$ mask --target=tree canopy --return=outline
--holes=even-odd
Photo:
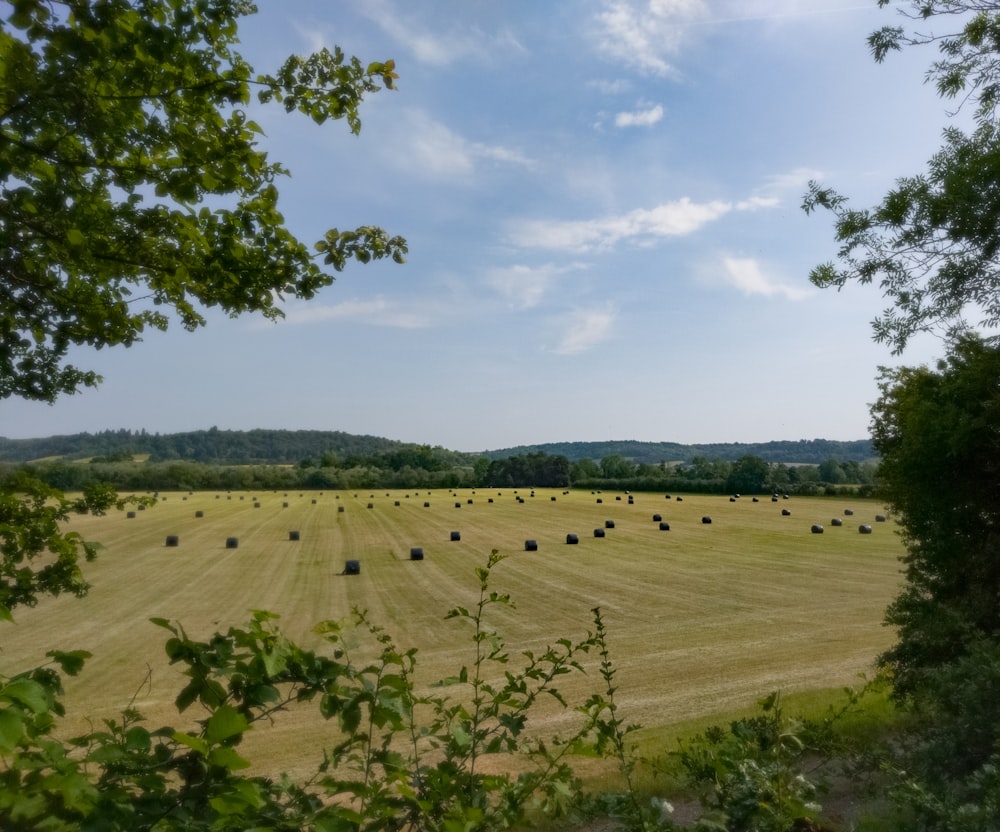
[[[906,47],[937,45],[939,55],[926,74],[942,97],[955,103],[956,111],[972,108],[976,120],[970,132],[951,125],[944,131],[942,148],[929,160],[926,171],[899,179],[877,206],[861,209],[850,207],[846,196],[813,181],[802,205],[808,213],[823,207],[834,215],[836,240],[840,245],[837,263],[820,264],[809,275],[816,286],[841,288],[850,283],[877,284],[890,304],[873,322],[875,340],[887,344],[898,355],[916,333],[941,329],[954,334],[975,326],[994,328],[1000,325],[1000,125],[996,119],[1000,99],[1000,2],[993,0],[912,0],[898,8],[912,24],[958,27],[945,34],[922,34],[902,26],[886,26],[871,35],[868,43],[877,62]],[[889,6],[889,0],[879,0],[879,6]]]
[[[320,122],[344,118],[353,133],[360,131],[359,105],[366,94],[393,88],[396,77],[392,60],[364,65],[338,48],[290,58],[272,74],[257,73],[237,51],[239,18],[256,10],[247,0],[13,0],[0,21],[0,273],[0,399],[13,396],[46,401],[100,382],[96,373],[66,362],[72,345],[99,347],[133,344],[147,327],[165,330],[173,314],[187,330],[204,325],[203,309],[216,306],[232,316],[252,311],[276,319],[283,297],[312,298],[352,258],[362,262],[387,257],[401,263],[407,251],[405,240],[372,226],[330,231],[310,249],[287,228],[278,207],[277,180],[288,171],[261,148],[262,130],[249,114],[254,105],[272,103]]]

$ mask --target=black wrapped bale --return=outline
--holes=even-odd
[[[702,524],[711,524],[713,519],[709,516],[703,516],[701,520]]]
[[[339,505],[338,508],[338,513],[344,513],[346,509],[345,510],[345,506],[341,505]]]
[[[422,547],[412,547],[410,550],[410,560],[416,561],[417,560],[424,560],[424,553]]]
[[[137,516],[135,511],[128,511],[126,514],[126,518],[129,519],[133,519]]]
[[[654,514],[651,519],[655,522],[660,522],[662,519],[662,515],[658,514]]]
[[[572,545],[579,543],[579,538],[577,534],[571,534],[567,534],[566,539],[566,543]]]
[[[790,510],[786,509],[782,509],[781,513],[783,517],[784,516],[790,516],[791,514]]]
[[[844,515],[847,516],[852,516],[854,513],[853,509],[845,508],[844,511]]]
[[[166,547],[175,547],[179,545],[179,537],[176,535],[167,535],[165,542]]]
[[[605,537],[605,532],[604,528],[595,528],[592,535],[596,538],[601,538]]]
[[[824,527],[819,524],[813,524],[811,527],[811,534],[820,534],[824,533]]]
[[[859,525],[859,534],[872,534],[872,526],[865,524]]]
[[[225,548],[230,549],[234,549],[238,548],[239,543],[238,538],[234,537],[227,537],[225,543]]]
[[[452,531],[450,534],[450,541],[461,541],[461,535],[459,531]]]
[[[837,527],[842,526],[842,520],[839,518],[834,518],[832,519],[831,520],[831,525]]]
[[[615,528],[615,522],[616,521],[608,519],[610,520],[606,520],[604,525],[606,529],[611,529]]]
[[[669,531],[670,527],[669,523],[665,521],[661,521],[659,524],[659,530],[664,531]]]
[[[356,575],[360,574],[360,560],[346,560],[343,574],[348,575]]]
[[[199,510],[195,512],[195,516],[196,518],[200,518],[204,517],[204,511],[200,510]]]
[[[875,520],[877,522],[886,522],[886,516],[884,515],[878,514],[880,515],[876,515]]]
[[[525,541],[524,547],[525,551],[537,551],[538,547],[537,540],[530,539]]]
[[[289,541],[300,541],[300,532],[297,530],[289,530]]]

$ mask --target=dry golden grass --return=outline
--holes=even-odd
[[[37,609],[16,611],[16,624],[2,630],[2,664],[7,674],[41,662],[47,649],[88,649],[94,654],[82,676],[67,683],[70,728],[116,714],[133,698],[152,724],[184,725],[201,714],[175,715],[170,705],[182,682],[162,656],[166,632],[147,621],[155,615],[179,621],[195,639],[246,621],[251,608],[280,613],[282,628],[292,637],[316,646],[312,625],[363,607],[403,648],[418,647],[418,682],[425,686],[471,662],[468,625],[443,618],[450,606],[474,604],[479,590],[474,567],[484,565],[491,549],[509,555],[494,572],[492,589],[512,594],[517,609],[492,608],[489,624],[504,633],[512,652],[538,649],[562,636],[576,639],[592,628],[592,608],[601,607],[618,675],[618,700],[624,720],[656,727],[741,708],[774,689],[802,691],[854,684],[893,637],[881,624],[883,611],[900,586],[898,558],[902,550],[893,523],[875,523],[881,504],[853,498],[738,499],[719,496],[636,494],[632,505],[625,494],[518,489],[480,489],[455,492],[397,491],[169,494],[159,504],[128,519],[125,514],[80,518],[73,527],[105,546],[98,560],[84,568],[93,587],[87,598],[44,600]],[[318,760],[330,727],[307,708],[280,719],[273,729],[258,732],[256,756],[275,770],[306,771]],[[600,686],[596,657],[588,677],[568,680],[561,689],[579,700]],[[567,715],[555,710],[542,714],[542,728],[556,732]],[[340,575],[348,558],[362,563],[358,576]],[[408,559],[413,546],[423,547],[424,561]],[[538,552],[524,552],[525,539],[537,539]],[[660,513],[671,529],[662,532],[652,515]],[[165,546],[166,535],[179,535],[178,547]],[[858,534],[860,523],[872,524],[873,535]],[[566,545],[567,533],[579,534],[579,545]],[[613,519],[604,539],[592,534]],[[238,549],[224,548],[230,536],[239,537]],[[825,525],[825,534],[810,534],[813,523]],[[289,530],[299,530],[301,540],[289,541]]]

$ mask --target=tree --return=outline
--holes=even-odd
[[[922,714],[920,769],[948,796],[966,798],[983,767],[1000,762],[1000,703],[995,694],[1000,682],[1000,390],[1000,349],[970,335],[959,340],[934,371],[925,367],[882,370],[881,395],[873,407],[873,441],[882,458],[879,473],[880,490],[900,524],[905,545],[905,586],[887,611],[886,622],[897,629],[897,643],[880,658],[880,664],[891,673],[896,697]]]
[[[727,481],[727,489],[736,493],[760,493],[764,491],[769,477],[769,466],[767,462],[758,457],[747,455],[742,457],[732,465]]]
[[[362,63],[338,49],[289,58],[274,74],[258,74],[236,50],[239,18],[256,10],[248,0],[14,0],[0,25],[0,306],[0,399],[14,396],[45,401],[100,383],[97,374],[64,361],[73,344],[100,347],[135,343],[146,328],[166,329],[171,311],[188,330],[204,325],[203,309],[215,306],[232,315],[253,311],[276,319],[283,297],[310,298],[334,280],[324,266],[340,271],[351,257],[361,262],[388,257],[401,263],[407,250],[405,241],[373,226],[330,231],[310,250],[283,224],[275,182],[288,171],[260,148],[261,129],[249,115],[254,99],[304,113],[317,123],[344,118],[353,133],[360,131],[359,105],[364,95],[395,86],[394,62]]]
[[[991,329],[1000,325],[1000,125],[997,121],[997,108],[1000,103],[1000,3],[995,0],[911,0],[900,9],[909,20],[960,24],[957,32],[944,35],[909,33],[901,26],[886,26],[869,36],[869,45],[877,62],[903,47],[936,44],[941,55],[927,73],[942,97],[957,102],[958,109],[973,106],[976,127],[969,133],[951,125],[944,132],[942,149],[930,159],[926,172],[900,179],[877,206],[867,209],[849,208],[846,196],[812,182],[802,205],[807,213],[823,207],[834,214],[839,264],[827,263],[814,268],[809,278],[816,286],[841,288],[854,281],[864,284],[877,283],[891,304],[873,323],[875,341],[887,344],[898,355],[916,333],[943,328],[949,334],[968,329],[967,317],[976,316],[974,323]],[[880,6],[889,6],[889,0],[878,0]]]

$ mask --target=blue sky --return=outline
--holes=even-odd
[[[360,137],[338,122],[322,126],[274,108],[253,114],[267,132],[266,149],[290,168],[278,203],[294,233],[311,244],[328,228],[378,224],[410,242],[407,264],[352,265],[312,302],[287,302],[281,323],[209,313],[209,326],[191,335],[177,326],[130,348],[73,354],[78,363],[105,376],[103,386],[50,404],[0,402],[0,435],[17,438],[122,428],[164,433],[217,427],[339,430],[474,451],[543,442],[624,439],[694,443],[866,437],[877,365],[932,361],[943,349],[933,338],[916,342],[899,360],[871,340],[870,321],[885,305],[875,290],[818,291],[808,283],[808,270],[836,253],[829,215],[806,216],[799,206],[810,178],[834,186],[860,207],[875,202],[897,177],[918,172],[939,144],[946,108],[923,80],[932,52],[897,53],[881,66],[871,59],[864,39],[874,28],[903,21],[873,0],[577,0],[566,2],[454,0],[259,0],[261,13],[244,21],[241,52],[260,70],[275,68],[285,55],[337,44],[364,62],[394,58],[400,76],[396,92],[381,91],[364,102]]]

